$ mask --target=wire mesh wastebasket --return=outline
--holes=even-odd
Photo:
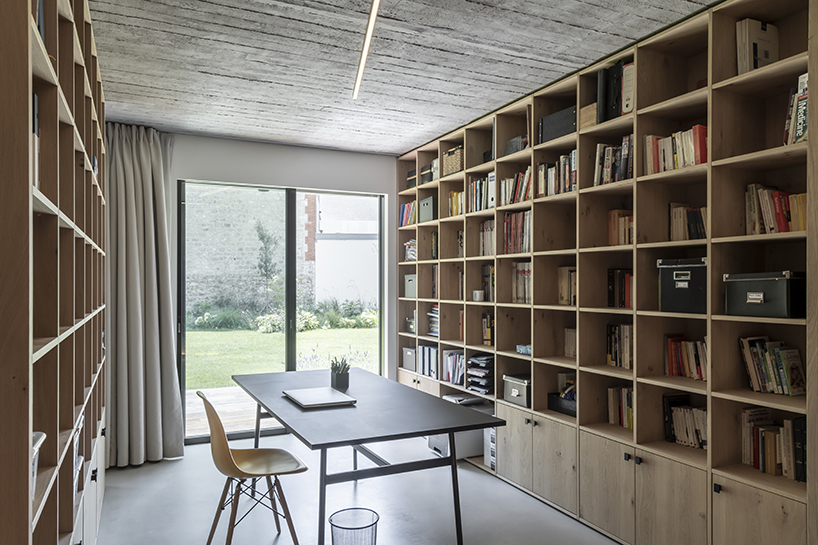
[[[332,545],[376,545],[377,524],[380,516],[374,511],[366,508],[348,508],[333,513],[329,519],[331,527]]]

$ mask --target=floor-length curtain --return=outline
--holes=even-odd
[[[107,259],[110,285],[108,311],[110,334],[106,334],[110,359],[108,370],[109,392],[108,415],[109,465],[126,466],[183,455],[184,428],[179,381],[177,374],[175,324],[171,283],[169,227],[167,217],[172,136],[145,127],[108,123],[106,139],[106,164],[108,176],[108,208],[110,222]]]

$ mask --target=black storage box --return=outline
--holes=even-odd
[[[577,114],[576,105],[570,107],[543,117],[539,121],[539,143],[543,143],[576,132]]]
[[[728,315],[779,318],[806,318],[806,274],[801,272],[777,271],[775,272],[736,274],[724,274],[723,279],[725,283],[725,313]]]
[[[423,184],[433,181],[433,176],[432,165],[430,164],[422,167],[420,171],[420,183]]]
[[[417,179],[416,170],[413,169],[408,172],[407,177],[407,188],[411,188],[416,186],[417,184]]]
[[[576,400],[572,400],[561,398],[559,393],[547,393],[547,406],[548,410],[555,411],[569,416],[576,417]]]
[[[671,259],[657,259],[657,266],[659,270],[659,310],[663,312],[706,314],[707,310],[707,257]]]

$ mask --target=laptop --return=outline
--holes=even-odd
[[[303,408],[316,408],[353,405],[358,400],[328,386],[323,387],[288,390],[282,391],[283,394]]]

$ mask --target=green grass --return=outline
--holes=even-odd
[[[254,331],[206,331],[188,330],[186,334],[186,389],[214,388],[236,386],[230,377],[234,374],[245,374],[284,371],[285,350],[284,335],[280,333],[264,334]],[[378,328],[370,329],[337,329],[308,331],[297,334],[297,353],[299,357],[299,369],[318,368],[328,368],[331,357],[352,354],[352,365],[378,373]],[[361,357],[366,351],[366,358]]]

